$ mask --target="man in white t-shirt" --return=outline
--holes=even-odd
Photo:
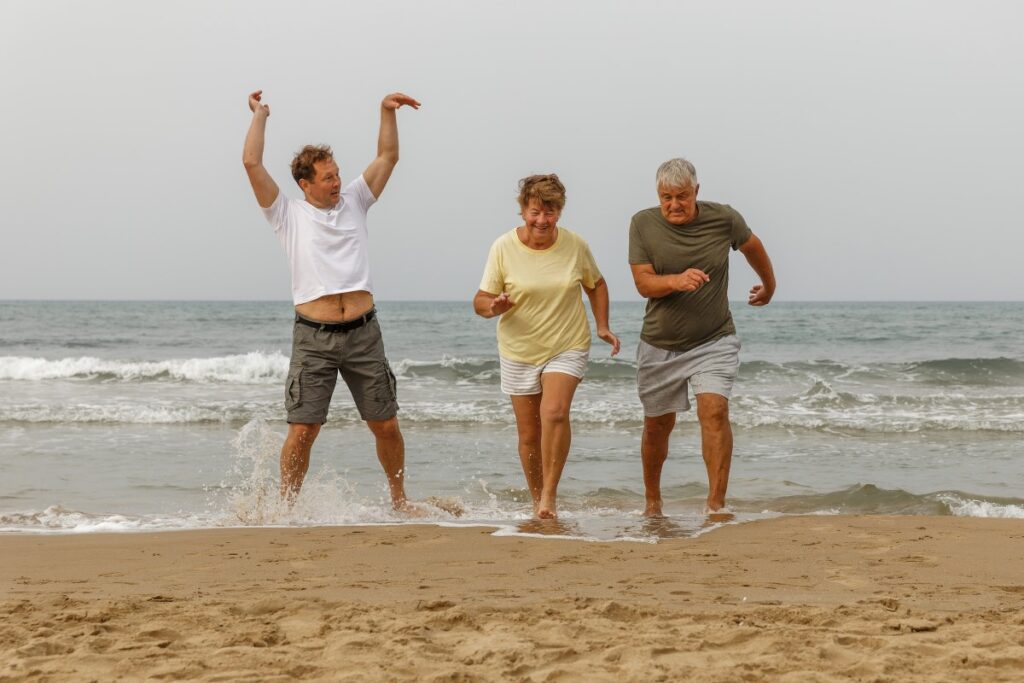
[[[343,186],[330,147],[308,145],[297,153],[291,165],[292,175],[305,196],[300,201],[285,197],[262,163],[268,106],[262,102],[262,90],[248,96],[253,118],[244,145],[243,162],[257,200],[286,252],[290,263],[292,291],[296,314],[291,361],[286,386],[286,406],[289,428],[280,461],[282,498],[295,499],[308,469],[311,446],[325,420],[339,372],[349,388],[360,414],[374,434],[378,458],[386,474],[394,509],[407,510],[409,506],[404,489],[404,442],[398,424],[395,379],[387,361],[374,305],[368,255],[367,212],[385,187],[399,158],[396,110],[406,104],[417,110],[421,103],[403,93],[388,94],[382,101],[377,156],[358,178]]]

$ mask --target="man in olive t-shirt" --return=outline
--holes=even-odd
[[[662,516],[660,480],[677,411],[689,409],[688,386],[692,384],[701,428],[702,450],[709,481],[707,508],[713,513],[724,508],[732,451],[732,434],[728,414],[728,402],[739,365],[739,345],[728,304],[728,271],[730,250],[739,250],[762,281],[750,290],[748,304],[758,307],[769,303],[776,289],[772,265],[760,239],[752,233],[739,213],[727,205],[696,200],[699,189],[694,166],[684,159],[671,159],[660,166],[656,177],[660,206],[635,213],[630,226],[629,261],[637,289],[648,301],[637,354],[638,390],[644,407],[645,419],[641,448],[646,498],[645,516]]]

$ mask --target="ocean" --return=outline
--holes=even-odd
[[[596,337],[586,378],[577,393],[572,412],[573,445],[559,491],[560,520],[534,523],[516,451],[516,434],[509,400],[499,390],[494,321],[477,318],[468,302],[377,302],[388,355],[398,379],[401,423],[406,442],[407,488],[412,499],[441,498],[443,508],[463,510],[458,518],[439,508],[420,523],[494,525],[500,534],[644,541],[696,535],[720,525],[794,514],[893,514],[1024,518],[1024,303],[920,303],[778,302],[757,310],[735,301],[732,310],[743,346],[741,370],[731,404],[735,447],[728,501],[733,517],[709,519],[702,513],[706,484],[695,414],[680,414],[663,479],[666,520],[645,521],[639,449],[642,415],[636,394],[634,356],[643,314],[643,302],[613,302],[611,326],[624,342],[616,359]],[[392,512],[369,432],[361,422],[341,381],[327,423],[314,447],[309,475],[298,504],[287,510],[277,500],[277,459],[284,435],[283,388],[290,348],[292,311],[289,302],[0,302],[0,531],[8,533],[71,533],[249,526],[294,526],[409,523]]]

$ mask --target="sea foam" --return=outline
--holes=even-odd
[[[1014,519],[1024,519],[1024,505],[1016,504],[1004,504],[992,501],[964,498],[953,495],[944,495],[939,498],[948,506],[952,515],[960,517],[968,517]]]
[[[773,428],[874,433],[963,432],[1024,433],[1024,397],[923,397],[912,399],[862,397],[837,405],[795,397],[762,397],[741,395],[733,398],[730,417],[734,426],[741,429]],[[282,394],[270,385],[250,399],[204,397],[201,401],[183,389],[179,396],[166,392],[158,399],[147,397],[141,399],[89,397],[90,401],[47,400],[17,401],[17,394],[0,401],[0,422],[36,424],[165,424],[244,423],[254,419],[275,420],[284,419]],[[400,385],[400,419],[406,423],[510,426],[515,422],[506,398],[502,395],[446,400],[428,400],[421,391],[418,398],[407,397]],[[601,392],[580,392],[573,404],[571,418],[574,424],[628,429],[642,424],[643,416],[639,402],[630,395],[617,400],[601,397]],[[338,390],[327,422],[334,424],[353,424],[361,421],[343,387]],[[695,411],[678,414],[680,424],[696,423]]]
[[[228,356],[147,361],[107,360],[88,356],[50,360],[36,357],[0,356],[0,380],[15,380],[32,381],[62,379],[84,379],[126,381],[151,381],[160,380],[239,384],[260,384],[283,381],[287,373],[289,359],[277,351],[269,353],[253,352]]]

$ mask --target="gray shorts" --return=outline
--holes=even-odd
[[[286,385],[285,405],[288,423],[322,424],[326,421],[330,403],[339,372],[347,385],[362,419],[370,421],[387,420],[397,415],[396,379],[386,359],[379,323],[375,317],[358,328],[345,331],[318,329],[296,321],[294,325],[292,353]]]
[[[637,351],[637,374],[638,392],[646,417],[656,417],[670,413],[689,410],[688,384],[692,384],[694,394],[715,393],[730,399],[733,385],[738,374],[740,342],[736,335],[727,335],[684,352],[664,350],[640,340]]]

